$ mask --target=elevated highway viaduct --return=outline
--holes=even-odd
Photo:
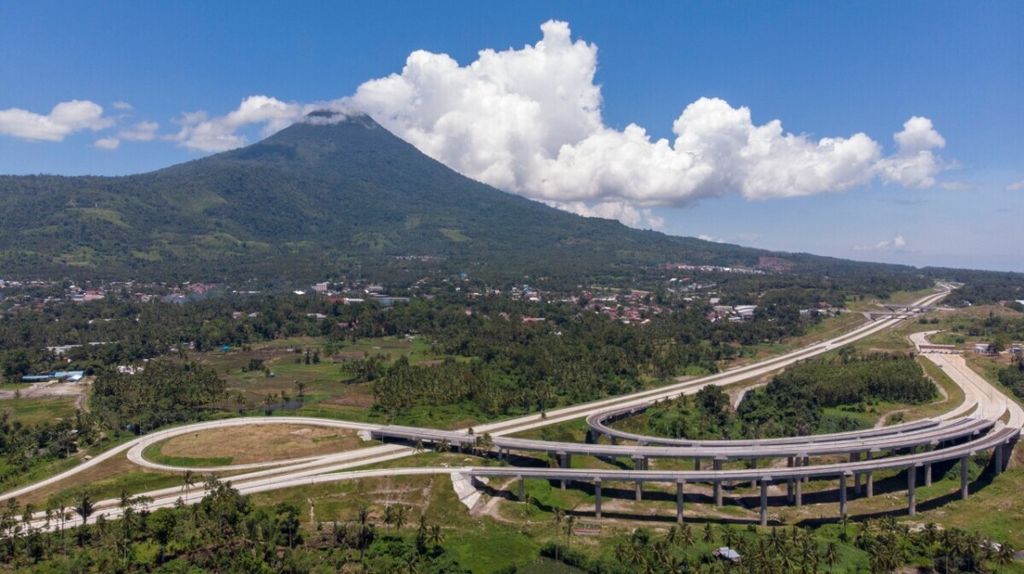
[[[525,479],[534,478],[566,483],[593,484],[596,516],[601,516],[602,483],[623,482],[635,484],[637,498],[642,497],[644,483],[665,483],[676,486],[678,519],[682,519],[686,484],[711,483],[717,503],[722,504],[722,484],[752,481],[760,486],[761,524],[767,523],[768,485],[786,482],[786,504],[802,504],[804,482],[811,480],[837,480],[841,515],[846,515],[849,486],[860,495],[862,476],[867,497],[873,495],[872,473],[885,470],[907,471],[908,510],[916,512],[915,489],[921,472],[924,485],[931,481],[931,468],[934,463],[954,461],[960,463],[962,497],[968,496],[967,459],[973,455],[990,451],[993,472],[1000,472],[1024,422],[1024,410],[984,380],[949,368],[952,379],[964,389],[965,403],[943,417],[877,429],[817,436],[745,441],[694,441],[621,434],[604,424],[612,418],[641,409],[650,403],[694,393],[706,385],[727,385],[769,374],[792,364],[898,325],[907,315],[899,315],[861,326],[845,334],[768,360],[665,387],[480,426],[456,431],[360,423],[303,417],[258,417],[205,422],[164,430],[128,442],[70,470],[40,482],[0,495],[0,501],[48,486],[127,451],[129,460],[143,466],[172,472],[186,469],[145,460],[144,448],[162,440],[199,430],[247,424],[306,424],[351,428],[378,438],[404,444],[384,444],[348,452],[263,463],[192,469],[197,472],[230,473],[229,481],[243,493],[376,476],[438,473],[473,479],[496,477],[519,479],[519,494]],[[397,459],[417,452],[408,443],[439,443],[478,449],[485,434],[507,466],[516,461],[507,455],[523,452],[547,452],[559,462],[558,467],[478,466],[455,468],[435,467],[352,470],[357,467]],[[528,430],[578,418],[588,418],[591,442],[575,443],[532,440],[511,436]],[[634,461],[634,469],[571,469],[573,454],[617,458],[628,457]],[[180,489],[169,488],[143,493],[153,498],[152,508],[199,500],[205,492],[201,487],[183,497]],[[651,470],[646,462],[653,458],[689,458],[695,461],[694,470]],[[785,458],[786,466],[778,468],[725,468],[723,463]],[[108,517],[118,516],[116,501],[100,501],[96,506]],[[940,300],[948,291],[943,290],[920,300],[914,306],[928,306]],[[635,444],[599,444],[600,435]],[[700,468],[700,461],[710,461],[711,469]]]

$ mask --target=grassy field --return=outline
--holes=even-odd
[[[0,411],[10,412],[12,420],[18,421],[26,425],[32,425],[54,421],[60,419],[73,418],[76,412],[75,397],[43,397],[39,398],[21,398],[0,400]]]
[[[225,410],[249,414],[262,414],[267,401],[280,405],[273,414],[313,416],[368,422],[390,422],[446,428],[455,428],[480,423],[482,419],[471,406],[462,404],[414,409],[395,421],[388,421],[383,414],[370,411],[374,401],[371,383],[351,384],[350,362],[371,355],[381,355],[389,362],[406,356],[413,365],[429,364],[447,358],[433,352],[431,344],[421,337],[386,337],[345,343],[329,350],[325,340],[317,338],[295,338],[276,340],[249,348],[203,353],[197,359],[213,367],[225,380],[232,399],[221,405]],[[304,357],[307,350],[320,352],[320,362],[307,364]],[[248,366],[253,359],[260,361],[270,374],[263,370],[249,370]],[[292,401],[285,407],[283,397],[288,397]],[[469,360],[464,357],[452,357],[456,360]]]
[[[162,450],[164,443],[156,443],[146,448],[143,452],[143,456],[148,460],[156,463],[181,467],[210,467],[231,465],[234,461],[234,456],[207,456],[203,457],[193,456],[179,456],[164,454]]]
[[[210,466],[253,463],[312,456],[355,449],[365,445],[352,430],[296,425],[256,425],[203,431],[182,435],[152,445],[144,452],[151,461],[184,466]]]
[[[181,484],[181,478],[178,474],[157,471],[143,470],[129,461],[125,455],[119,455],[68,478],[19,498],[20,504],[30,503],[42,508],[49,498],[63,494],[68,495],[84,489],[90,493],[94,501],[118,497],[122,491],[137,493]]]

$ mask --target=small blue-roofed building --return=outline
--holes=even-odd
[[[43,382],[53,380],[60,380],[68,382],[79,382],[84,376],[86,372],[77,370],[75,371],[53,371],[46,373],[22,376],[21,380],[25,382]]]

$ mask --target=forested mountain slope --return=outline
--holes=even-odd
[[[324,111],[312,122],[296,124],[256,144],[149,173],[118,177],[0,176],[0,269],[3,277],[17,277],[234,281],[253,279],[264,282],[306,281],[356,269],[367,274],[403,266],[426,265],[498,278],[555,275],[585,280],[588,276],[623,275],[640,266],[676,262],[755,266],[762,255],[780,255],[792,270],[821,274],[917,274],[909,267],[859,263],[806,255],[780,254],[633,229],[614,221],[576,216],[468,179],[419,152],[366,116],[327,119]]]

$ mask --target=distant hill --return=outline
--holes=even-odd
[[[916,273],[911,267],[870,264],[806,255],[781,254],[628,228],[615,221],[573,215],[468,179],[418,151],[364,115],[325,124],[326,113],[319,113],[318,123],[297,123],[256,144],[149,173],[117,177],[0,176],[0,276],[227,281],[250,279],[271,283],[309,281],[342,272],[389,273],[411,266],[432,266],[500,278],[539,275],[577,277],[624,274],[639,266],[673,262],[756,266],[763,256],[777,257],[776,266],[819,273]]]

